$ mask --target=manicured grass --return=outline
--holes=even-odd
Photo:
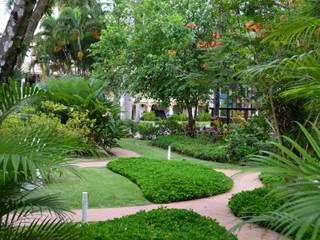
[[[229,162],[228,154],[227,145],[221,144],[211,144],[207,139],[205,140],[201,138],[193,138],[185,136],[179,135],[171,135],[167,136],[160,136],[151,142],[154,145],[163,148],[168,148],[166,147],[171,146],[173,150],[183,154],[205,160],[220,162]]]
[[[67,204],[73,209],[77,209],[81,208],[81,195],[83,191],[88,192],[89,206],[91,208],[127,206],[151,204],[145,199],[139,187],[126,178],[114,173],[106,168],[90,168],[86,169],[76,169],[81,178],[67,171],[63,176],[58,178],[43,189],[40,190],[40,193],[57,194],[63,199],[65,199]]]
[[[113,161],[108,164],[108,168],[115,172],[127,177],[137,184],[141,189],[146,198],[155,203],[164,203],[187,200],[200,198],[214,195],[225,192],[231,189],[233,183],[231,179],[223,174],[224,173],[217,172],[208,167],[171,160],[153,160],[145,158],[125,158]]]
[[[191,211],[178,209],[157,209],[149,212],[140,212],[134,215],[124,217],[108,221],[95,223],[86,225],[83,226],[83,240],[129,240],[133,239],[142,240],[161,239],[170,240],[188,240],[192,239],[197,240],[236,240],[237,238],[229,233],[226,229],[213,220],[199,215]]]
[[[150,141],[133,139],[131,138],[127,138],[119,140],[119,144],[122,148],[137,152],[137,153],[143,157],[154,159],[158,159],[163,160],[167,159],[167,150],[158,147],[152,146]],[[195,158],[190,157],[180,154],[173,152],[172,155],[172,159],[177,160],[183,160],[190,163],[200,164],[214,168],[229,169],[237,169],[241,168],[240,166],[236,165],[215,162],[202,160]]]
[[[277,209],[282,206],[284,202],[279,200],[276,196],[272,193],[270,188],[260,188],[250,191],[245,191],[234,195],[229,202],[229,206],[231,210],[237,217],[248,218],[254,216],[259,216],[273,211]]]

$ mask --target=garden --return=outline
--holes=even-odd
[[[0,36],[0,240],[78,240],[171,239],[253,240],[273,239],[320,240],[320,54],[319,50],[320,24],[320,3],[315,0],[274,1],[266,0],[219,0],[201,1],[167,0],[62,1],[37,0],[33,1],[6,1],[7,23]]]

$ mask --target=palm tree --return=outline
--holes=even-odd
[[[81,151],[83,146],[79,146],[79,142],[67,136],[61,136],[49,129],[30,129],[23,132],[18,132],[14,134],[4,134],[0,132],[0,239],[18,240],[19,239],[48,239],[52,240],[65,239],[75,239],[79,238],[79,232],[76,225],[69,224],[65,214],[66,209],[61,200],[55,195],[40,196],[33,196],[32,193],[39,187],[43,181],[48,181],[53,171],[59,169],[68,167],[68,160],[65,158],[75,151]],[[0,107],[1,111],[0,120],[0,130],[1,128],[1,123],[9,113],[33,100],[41,91],[35,87],[31,87],[27,85],[22,88],[20,84],[16,82],[11,82],[10,84],[2,86],[0,93]],[[31,215],[34,212],[41,212],[48,211],[54,214],[51,218],[42,219],[41,216],[35,217]],[[26,226],[25,221],[32,216],[32,219]]]
[[[94,1],[84,1],[79,5],[73,5],[72,0],[61,3],[59,18],[49,17],[44,18],[42,25],[43,30],[37,34],[35,51],[38,62],[42,63],[44,62],[51,63],[51,66],[63,71],[63,73],[71,73],[71,66],[75,67],[74,73],[86,75],[87,71],[92,63],[92,61],[88,54],[87,50],[92,43],[98,41],[103,24],[101,5]]]

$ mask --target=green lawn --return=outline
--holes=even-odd
[[[127,139],[122,139],[118,142],[120,146],[121,147],[125,149],[137,152],[140,155],[147,158],[157,159],[162,160],[167,159],[167,150],[156,147],[151,145],[150,142],[151,141],[133,139],[129,138],[125,138]],[[201,160],[194,158],[175,153],[172,153],[172,159],[177,160],[182,160],[187,161],[191,163],[195,163],[207,166],[214,168],[229,169],[240,169],[241,167],[239,166],[230,164]]]
[[[76,169],[81,178],[67,171],[65,175],[58,179],[54,182],[49,184],[45,189],[39,191],[45,194],[59,194],[61,198],[65,200],[72,209],[77,209],[81,208],[81,193],[86,191],[88,192],[89,206],[91,208],[113,207],[124,206],[143,205],[151,203],[147,200],[146,200],[138,186],[126,178],[112,172],[106,168],[90,168],[86,169]]]

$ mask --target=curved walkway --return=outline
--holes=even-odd
[[[106,160],[100,159],[100,161],[93,161],[85,162],[85,161],[77,163],[69,164],[72,166],[78,167],[81,168],[100,168],[105,167],[109,160]],[[119,157],[138,157],[140,156],[136,153],[135,152],[119,148],[112,148],[110,151],[114,156]]]
[[[229,192],[211,197],[195,200],[180,202],[165,204],[153,204],[144,206],[109,208],[89,209],[88,216],[88,221],[91,222],[108,220],[120,217],[134,214],[142,210],[146,210],[146,211],[161,207],[186,209],[190,209],[200,214],[217,220],[222,225],[229,229],[241,221],[240,219],[234,216],[231,212],[228,206],[229,199],[235,194],[242,191],[251,190],[263,186],[258,177],[259,173],[241,173],[237,170],[215,169],[224,173],[233,179],[234,183],[233,188]],[[239,240],[271,240],[286,239],[274,232],[258,226],[250,224],[244,226],[236,233]],[[130,151],[119,149],[118,148],[113,150],[114,155],[121,157],[132,157],[139,156],[135,153]],[[73,211],[73,213],[69,215],[71,220],[75,222],[81,221],[82,211],[79,209]],[[82,164],[90,164],[88,163],[81,163],[83,167],[86,167]],[[105,167],[106,162],[102,162]],[[90,192],[88,197],[90,202]]]

